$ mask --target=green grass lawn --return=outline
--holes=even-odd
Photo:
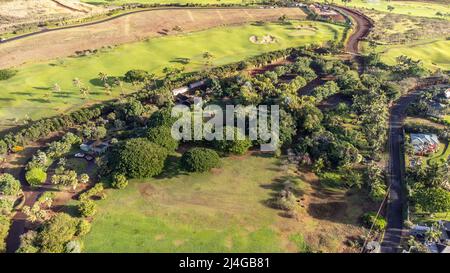
[[[439,148],[437,152],[429,156],[429,158],[427,161],[428,164],[433,163],[441,163],[445,162],[450,155],[450,149],[448,143],[443,143],[441,142],[439,146]]]
[[[389,64],[395,64],[395,58],[401,55],[405,55],[410,57],[416,60],[420,59],[428,69],[435,70],[439,68],[445,70],[450,70],[450,40],[438,40],[436,41],[424,41],[415,44],[401,45],[383,46],[379,46],[377,50],[380,50],[381,54],[382,60]]]
[[[373,9],[378,11],[389,12],[387,8],[389,5],[395,8],[390,12],[401,14],[415,16],[420,16],[434,18],[441,18],[435,14],[438,12],[444,13],[450,13],[450,5],[446,4],[415,1],[398,1],[376,0],[353,0],[346,6],[351,7],[370,9]],[[341,5],[345,5],[340,1],[335,1],[336,4]],[[326,0],[317,0],[317,2],[323,2]],[[450,17],[447,16],[446,18],[450,20]]]
[[[278,179],[285,182],[283,167],[278,164],[278,159],[272,157],[246,156],[244,157],[223,159],[221,168],[202,174],[177,174],[171,177],[133,181],[123,190],[109,190],[107,200],[98,201],[100,211],[94,218],[91,232],[86,236],[84,243],[86,252],[278,252],[287,251],[287,244],[291,245],[290,251],[301,251],[308,248],[303,241],[298,228],[306,228],[305,224],[301,225],[278,215],[280,211],[269,207],[265,203],[274,192],[270,185]],[[289,179],[301,189],[304,187],[304,182],[297,178]],[[294,228],[285,229],[287,220],[295,223]]]
[[[109,99],[120,94],[119,88],[114,88],[112,96],[107,96],[98,78],[98,72],[106,73],[110,76],[121,76],[130,69],[143,69],[161,75],[164,67],[180,67],[181,64],[177,62],[178,58],[190,58],[190,62],[186,67],[187,71],[202,69],[204,65],[202,54],[207,51],[215,57],[212,61],[215,66],[241,60],[253,55],[284,48],[322,42],[341,38],[343,28],[335,25],[317,22],[292,21],[293,25],[283,25],[276,23],[268,23],[264,25],[257,25],[249,24],[242,26],[213,28],[209,30],[175,36],[150,39],[147,41],[123,45],[113,49],[103,50],[95,55],[84,57],[74,57],[46,62],[28,64],[17,68],[18,72],[16,76],[8,80],[0,82],[2,89],[0,109],[0,129],[15,125],[17,121],[27,117],[34,119],[51,116],[63,113],[90,103]],[[253,35],[261,36],[269,34],[277,38],[277,42],[272,44],[254,44],[249,41],[249,37]],[[72,81],[76,76],[91,90],[88,99],[83,99],[78,89],[72,85]],[[300,35],[292,26],[298,24],[310,24],[318,28],[315,34]],[[50,88],[56,83],[61,87],[62,91],[58,94],[54,94]],[[124,92],[136,91],[137,87],[124,85]],[[46,92],[51,97],[46,97]]]

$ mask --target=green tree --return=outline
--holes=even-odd
[[[414,192],[413,197],[413,201],[421,208],[425,211],[431,213],[445,212],[450,211],[450,194],[447,190],[440,188],[431,187],[427,188],[428,187],[422,187]]]
[[[32,186],[36,186],[40,185],[45,182],[47,178],[47,174],[46,173],[43,169],[39,168],[33,168],[28,171],[25,173],[26,181]]]
[[[143,138],[138,138],[134,139],[131,139],[119,144],[112,148],[108,156],[108,165],[110,166],[110,170],[125,174],[127,177],[134,178],[142,178],[151,177],[159,174],[162,172],[168,153],[166,149]]]
[[[66,244],[73,238],[76,233],[77,229],[78,220],[64,213],[59,213],[44,224],[41,232],[39,233],[37,241],[39,242],[40,247],[40,251],[46,253],[62,253]]]
[[[5,173],[0,175],[0,193],[4,195],[18,195],[21,191],[21,183],[10,174]]]
[[[166,148],[169,152],[175,151],[178,147],[179,143],[179,141],[173,138],[171,134],[171,128],[167,126],[157,126],[159,127],[154,127],[149,129],[147,132],[147,137],[150,141],[159,145],[162,147]]]
[[[181,159],[181,166],[186,170],[192,172],[204,172],[208,171],[212,168],[219,166],[220,160],[219,155],[213,150],[205,148],[193,148],[188,151],[184,153]]]

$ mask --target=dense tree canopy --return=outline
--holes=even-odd
[[[152,142],[157,144],[171,152],[176,150],[178,148],[179,142],[179,141],[173,138],[171,134],[171,127],[165,126],[157,126],[159,127],[154,127],[149,129],[147,132],[147,138]]]
[[[115,171],[124,174],[130,178],[142,178],[154,176],[159,174],[162,172],[168,153],[166,149],[143,138],[136,138],[134,139],[130,139],[115,146],[111,150],[108,156],[108,164],[111,171]]]

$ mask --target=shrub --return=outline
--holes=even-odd
[[[213,150],[205,148],[193,148],[188,151],[184,153],[181,159],[181,163],[182,167],[188,171],[193,172],[204,172],[209,170],[219,165],[220,161],[219,155]]]
[[[117,189],[122,189],[126,188],[128,184],[128,180],[127,180],[125,175],[121,174],[114,174],[112,180],[112,187],[116,188]]]
[[[25,175],[26,177],[26,181],[32,186],[36,186],[40,185],[46,181],[47,177],[47,175],[45,171],[40,168],[33,168],[28,171],[27,171]]]
[[[0,174],[0,193],[4,194],[5,195],[16,195],[20,193],[21,191],[21,183],[10,174]]]
[[[237,128],[233,127],[232,130],[234,130],[234,140],[225,140],[226,136],[226,130],[225,128],[230,128],[228,127],[224,127],[224,136],[224,140],[216,140],[215,143],[215,147],[221,151],[228,154],[235,154],[242,155],[246,153],[251,146],[251,141],[247,138],[245,138],[241,140],[239,139],[241,135],[241,134]]]
[[[83,236],[89,233],[91,229],[91,225],[88,221],[84,219],[80,219],[77,225],[76,234],[74,235],[79,236]]]
[[[179,142],[179,141],[173,138],[171,134],[171,128],[167,126],[157,126],[159,127],[150,128],[147,133],[147,137],[150,141],[159,145],[165,148],[169,151],[174,151],[178,148]]]
[[[0,69],[0,80],[7,80],[11,78],[17,74],[17,70],[7,69]]]
[[[376,218],[376,213],[374,212],[369,212],[365,214],[364,214],[362,218],[363,223],[367,228],[371,228],[373,224],[373,228],[376,230],[381,231],[385,229],[387,225],[387,221],[382,216],[378,216],[378,218]]]
[[[133,82],[137,81],[142,82],[149,78],[150,75],[149,74],[147,71],[136,69],[132,70],[131,70],[125,73],[125,78],[124,76],[125,81],[129,82]]]
[[[65,246],[64,253],[81,253],[82,249],[82,243],[80,241],[76,240],[71,240],[73,241],[69,241]]]
[[[162,172],[167,155],[167,150],[156,144],[142,138],[137,138],[128,140],[125,142],[118,145],[112,149],[108,157],[108,164],[112,171],[116,171],[125,174],[131,178],[140,178],[151,177],[159,174]]]
[[[67,214],[63,213],[58,213],[58,214],[45,223],[41,231],[38,236],[37,240],[39,243],[41,248],[40,251],[46,253],[61,253],[65,250],[65,245],[73,238],[77,230],[78,221]]]
[[[77,207],[78,211],[82,217],[90,217],[96,214],[97,210],[96,211],[97,206],[94,201],[87,199],[83,199],[78,205]]]
[[[10,225],[10,220],[7,216],[1,215],[0,216],[0,253],[4,252],[6,249],[6,244],[5,240],[8,234],[9,229]]]

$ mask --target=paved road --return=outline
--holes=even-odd
[[[402,97],[391,107],[390,113],[388,142],[389,148],[389,162],[388,177],[390,186],[389,195],[387,206],[387,214],[386,216],[388,223],[384,238],[382,242],[381,252],[388,253],[393,253],[398,252],[403,230],[403,211],[404,197],[405,199],[402,183],[402,170],[404,170],[404,164],[402,148],[403,144],[402,134],[403,126],[403,122],[406,116],[405,113],[406,108],[414,101],[418,93],[417,91],[413,91]]]

